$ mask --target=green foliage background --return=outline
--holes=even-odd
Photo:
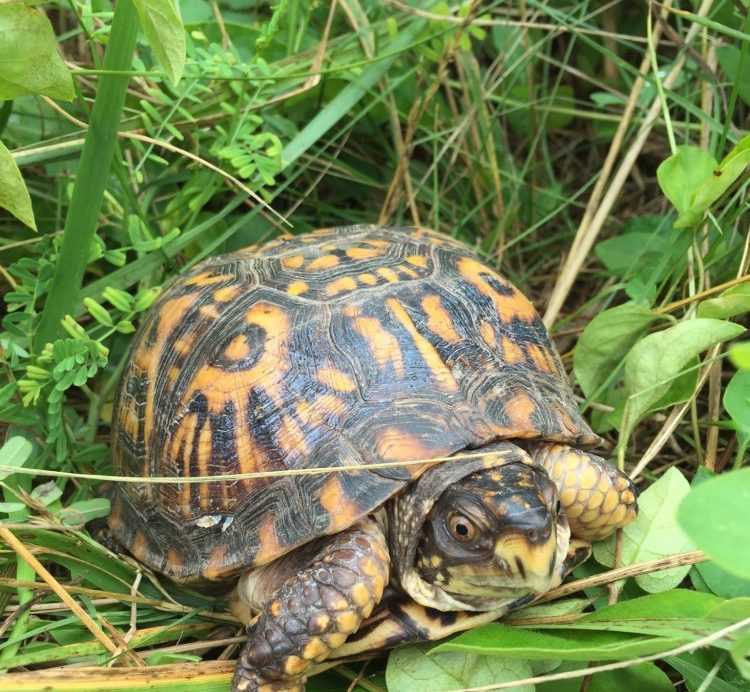
[[[226,690],[241,634],[221,601],[178,588],[105,549],[96,539],[109,509],[104,484],[111,472],[107,443],[112,398],[136,323],[167,281],[204,258],[272,238],[279,233],[358,223],[422,224],[459,237],[521,287],[545,316],[593,425],[643,491],[640,517],[617,538],[596,546],[595,557],[574,575],[591,587],[574,597],[536,605],[499,624],[462,635],[429,654],[419,646],[341,666],[310,679],[309,689],[424,690],[458,689],[545,676],[539,690],[576,690],[595,664],[587,689],[748,690],[750,574],[750,477],[744,465],[750,437],[749,344],[737,342],[750,309],[748,223],[750,25],[747,0],[661,5],[599,2],[437,2],[185,0],[133,0],[36,3],[8,0],[0,3],[0,208],[0,271],[4,295],[0,421],[8,432],[0,456],[2,537],[19,539],[100,628],[98,640],[11,541],[0,551],[0,670],[10,671],[2,689],[63,688],[147,689],[142,666],[168,664],[155,687]],[[632,565],[633,577],[604,591],[610,570]],[[109,674],[64,666],[112,662]],[[201,662],[196,680],[187,662]]]

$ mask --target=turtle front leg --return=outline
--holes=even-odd
[[[631,521],[637,516],[637,489],[627,476],[598,456],[561,444],[542,443],[531,446],[529,451],[535,463],[544,468],[558,488],[560,499],[568,518],[573,537],[590,541],[602,539]]]
[[[439,640],[467,630],[476,628],[500,619],[509,613],[530,605],[542,594],[529,593],[504,606],[486,611],[441,611],[421,605],[404,593],[389,590],[371,614],[340,648],[331,654],[329,661],[340,661],[369,652],[393,648],[407,644]],[[586,541],[574,539],[569,544],[566,558],[562,565],[558,583],[590,556],[591,547]]]
[[[249,638],[240,653],[233,681],[232,692],[290,690],[303,691],[307,673],[314,664],[322,662],[356,630],[380,600],[389,578],[390,561],[386,541],[374,520],[366,518],[350,529],[326,539],[304,568],[284,582],[267,600],[257,620],[247,628]]]

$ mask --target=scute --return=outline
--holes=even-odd
[[[424,469],[420,464],[368,469],[368,465],[434,458],[508,438],[540,438],[587,446],[599,441],[578,413],[558,357],[533,306],[519,291],[457,241],[425,229],[354,226],[285,238],[203,262],[168,286],[141,325],[116,398],[112,445],[115,470],[122,475],[175,478],[173,483],[128,483],[117,486],[110,523],[114,533],[142,562],[181,581],[221,580],[253,565],[266,563],[318,536],[338,532],[381,505]],[[253,472],[263,477],[187,483],[180,479]],[[358,467],[331,473],[279,475],[291,470]]]

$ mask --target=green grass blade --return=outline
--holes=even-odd
[[[292,165],[346,115],[389,69],[399,57],[402,51],[406,51],[415,41],[426,24],[426,21],[415,21],[401,31],[390,47],[389,57],[374,62],[349,84],[316,115],[282,151],[281,158],[285,169]]]
[[[33,345],[36,351],[55,338],[62,332],[61,321],[65,314],[72,312],[78,296],[110,171],[121,116],[130,77],[113,74],[102,75],[92,110],[65,225],[62,246]],[[138,28],[137,14],[131,0],[120,0],[116,5],[110,37],[104,60],[104,69],[115,71],[130,69]]]

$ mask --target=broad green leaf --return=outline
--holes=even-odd
[[[31,455],[33,447],[30,441],[21,436],[12,436],[0,449],[0,466],[5,467],[23,467],[26,463]],[[13,473],[13,471],[3,469],[0,473],[0,479],[4,479]]]
[[[10,99],[29,94],[39,94],[58,99],[71,100],[74,96],[72,77],[57,49],[56,39],[50,22],[43,13],[20,2],[10,2],[0,3],[0,100]]]
[[[652,310],[638,305],[626,304],[606,310],[593,318],[584,330],[575,348],[573,362],[576,378],[586,396],[590,398],[605,381],[640,337],[655,320],[665,318]]]
[[[750,84],[744,75],[739,74],[740,58],[741,53],[739,48],[733,45],[717,46],[716,53],[719,63],[724,71],[730,79],[732,86],[736,88],[739,95],[746,104],[750,106]]]
[[[686,637],[699,638],[713,632],[731,622],[741,619],[746,606],[745,599],[737,599],[733,602],[726,602],[711,594],[679,588],[619,602],[585,615],[573,623],[536,625],[537,630],[582,630],[615,631],[666,637]]]
[[[538,625],[537,629],[544,631],[558,631],[562,630],[619,632],[669,638],[675,638],[688,637],[697,639],[708,635],[727,625],[727,620],[718,618],[693,618],[677,617],[665,619],[643,616],[645,617],[616,620],[605,620],[593,622],[581,620],[573,624],[558,625],[554,624]]]
[[[410,646],[394,650],[389,657],[386,672],[386,681],[389,692],[440,692],[487,685],[532,677],[531,665],[526,661],[495,656],[485,656],[464,652],[427,653],[426,648],[422,646]],[[533,692],[533,685],[523,685],[510,688],[518,691]]]
[[[688,536],[721,567],[744,579],[750,579],[750,535],[747,529],[750,524],[750,467],[720,475],[694,488],[680,505],[677,517],[680,525]]]
[[[745,331],[743,327],[726,321],[704,318],[697,318],[684,321],[659,332],[644,337],[630,351],[625,362],[625,390],[628,398],[620,430],[620,444],[625,445],[632,430],[651,407],[655,403],[668,392],[673,379],[678,376],[686,365],[701,352],[718,343],[736,337]]]
[[[677,588],[667,591],[650,594],[609,605],[605,607],[583,616],[582,620],[588,622],[624,620],[647,616],[655,618],[701,618],[708,615],[718,606],[722,604],[723,600],[715,595]]]
[[[694,146],[680,146],[675,153],[660,164],[657,170],[657,178],[660,186],[665,195],[680,213],[684,212],[690,208],[697,193],[703,183],[712,176],[717,164],[716,160],[702,148]]]
[[[37,230],[29,194],[21,174],[9,150],[8,150],[0,140],[0,207],[6,209],[23,223],[33,229]]]
[[[720,602],[710,611],[708,615],[716,619],[725,621],[728,623],[738,622],[750,617],[750,597],[739,597]]]
[[[698,572],[698,576],[702,581],[706,588],[718,596],[725,598],[750,597],[750,580],[738,577],[723,569],[712,561],[696,564],[694,570]],[[694,572],[691,571],[691,579],[694,579]],[[699,588],[697,583],[695,588]]]
[[[744,283],[732,287],[723,292],[718,297],[701,301],[698,305],[698,316],[703,317],[721,319],[727,319],[741,314],[750,311],[750,283]]]
[[[673,692],[674,687],[668,676],[653,663],[644,663],[629,666],[619,670],[596,673],[590,676],[589,683],[586,687],[587,692],[632,692],[636,691],[653,692]],[[536,692],[580,692],[582,688],[583,672],[587,669],[587,665],[577,662],[565,662],[557,672],[568,672],[576,670],[582,671],[581,677],[546,682],[536,683]]]
[[[641,494],[639,501],[639,513],[636,519],[623,529],[622,548],[622,565],[628,565],[666,557],[694,549],[691,541],[678,525],[676,515],[680,501],[691,491],[688,482],[676,468],[672,467],[660,478]],[[637,576],[636,581],[641,588],[651,593],[672,589],[678,585],[691,568],[687,565]],[[608,567],[614,567],[614,556],[615,536],[594,545],[594,556],[597,561]]]
[[[186,57],[186,50],[185,33],[182,21],[172,0],[134,0],[134,4],[138,13],[142,28],[150,46],[159,62],[173,84],[177,84],[183,73]]]
[[[706,179],[699,188],[689,209],[682,212],[675,223],[675,227],[689,227],[698,223],[704,212],[722,196],[745,172],[750,162],[750,135],[747,135],[735,145],[730,152],[715,169],[710,177]]]
[[[660,286],[683,262],[683,258],[692,241],[689,235],[673,227],[673,217],[669,215],[646,215],[627,220],[621,234],[597,243],[595,253],[611,273],[621,277],[626,281],[624,289],[627,295],[639,305],[651,305],[656,298]]]
[[[604,660],[621,660],[664,651],[685,641],[691,637],[658,637],[622,632],[595,630],[556,629],[552,632],[513,627],[498,622],[462,633],[457,637],[438,646],[432,651],[461,651],[486,655],[493,654],[504,657],[513,657],[525,659]]]
[[[750,342],[743,342],[731,345],[728,352],[730,360],[737,368],[746,369],[750,369]]]
[[[693,395],[698,378],[700,361],[697,356],[687,363],[684,370],[677,376],[673,379],[667,392],[651,405],[646,413],[657,411],[687,400]]]
[[[743,429],[750,430],[750,370],[739,370],[733,376],[726,388],[723,397],[723,406],[738,426]]]

